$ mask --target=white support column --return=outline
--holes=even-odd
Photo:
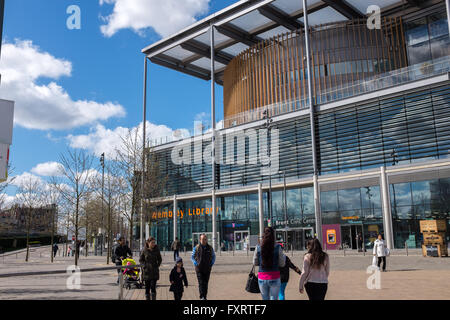
[[[216,217],[217,212],[216,209],[216,200],[215,189],[213,189],[212,192],[212,208],[213,206],[212,215],[212,248],[213,246],[214,250],[218,250],[217,249],[216,245],[218,241],[217,236]]]
[[[316,235],[321,244],[323,242],[322,235],[321,211],[320,202],[320,191],[318,181],[318,174],[317,153],[316,146],[315,123],[314,117],[315,112],[313,87],[312,86],[312,70],[310,54],[311,54],[310,42],[309,33],[309,29],[307,4],[307,0],[303,0],[303,11],[305,35],[305,45],[306,59],[307,73],[308,95],[308,99],[310,114],[310,123],[311,141],[312,151],[313,173],[314,203],[315,215]]]
[[[212,208],[212,247],[217,251],[216,243],[217,245],[217,237],[216,218],[217,214],[216,209],[216,200],[215,191],[216,187],[215,156],[216,149],[215,146],[215,129],[216,127],[215,110],[215,49],[214,32],[215,28],[213,24],[211,24],[210,31],[210,56],[211,88],[211,118],[212,140],[212,151],[211,155],[212,159]]]
[[[318,238],[321,244],[323,244],[322,227],[322,221],[320,199],[320,187],[318,181],[318,177],[319,176],[315,175],[313,177],[314,197],[315,209],[316,207],[315,214],[315,222],[317,238]]]
[[[172,210],[173,218],[173,240],[174,242],[177,236],[177,217],[178,207],[176,195],[174,195],[173,200],[173,212]]]
[[[261,239],[264,231],[264,217],[263,194],[262,185],[260,182],[258,185],[258,194],[259,212],[259,236]]]
[[[384,233],[384,237],[387,243],[388,249],[393,249],[393,237],[392,218],[390,202],[389,195],[389,185],[386,173],[385,167],[383,165],[380,169],[380,181],[381,195],[383,207],[383,217]]]
[[[143,238],[144,216],[144,202],[145,192],[144,187],[145,159],[146,135],[146,120],[147,88],[147,69],[148,71],[147,62],[147,56],[145,56],[144,71],[143,97],[143,140],[142,161],[141,184],[140,197],[141,195],[140,203],[141,207],[140,208],[140,250],[143,251],[145,239]]]

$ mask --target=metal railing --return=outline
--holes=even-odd
[[[62,274],[66,274],[69,272],[66,270],[48,270],[46,271],[38,271],[28,272],[12,273],[0,274],[0,278],[19,277],[32,276],[49,275]],[[80,268],[80,272],[86,273],[87,272],[94,272],[111,270],[134,269],[141,268],[145,265],[133,265],[131,266],[127,265],[125,266],[114,266],[108,267],[88,268],[81,270]],[[118,296],[118,300],[123,300],[124,296],[123,292],[124,286],[124,275],[120,276],[119,275]],[[6,269],[1,269],[4,270]]]

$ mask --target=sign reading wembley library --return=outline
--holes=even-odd
[[[0,100],[0,181],[3,181],[7,179],[7,171],[9,156],[9,147],[12,143],[13,120],[14,116],[14,102],[4,100]]]

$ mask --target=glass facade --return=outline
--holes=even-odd
[[[317,112],[316,120],[318,168],[321,175],[359,170],[448,158],[450,153],[450,86],[446,85],[398,96],[341,108],[337,110]],[[290,118],[273,124],[272,129],[278,129],[279,150],[278,155],[279,173],[272,175],[272,183],[279,183],[283,181],[283,171],[288,180],[310,177],[312,173],[312,162],[309,115]],[[211,190],[211,165],[204,162],[202,164],[173,164],[171,157],[172,147],[155,151],[163,175],[167,176],[167,185],[164,192],[166,196],[192,193]],[[249,137],[245,137],[243,145],[245,163],[223,164],[216,164],[216,176],[217,190],[269,182],[269,175],[261,175],[262,163],[253,164],[251,160],[258,151],[260,156],[266,152],[260,140],[252,147]],[[237,138],[228,141],[224,137],[222,161],[226,159],[227,144],[232,144],[231,150],[236,161],[239,141],[246,132],[237,132]],[[194,151],[194,142],[190,145],[192,163],[198,155]],[[265,131],[256,131],[259,140]],[[202,147],[207,148],[209,141],[203,141]],[[256,126],[255,130],[265,129]]]
[[[446,13],[445,11],[426,16],[413,21],[405,23],[406,42],[408,55],[409,65],[421,63],[450,55],[450,41],[448,31],[448,26]]]
[[[330,174],[343,173],[450,158],[450,86],[448,82],[363,102],[325,110],[318,107],[315,117],[316,146],[319,176],[323,177]],[[380,186],[372,183],[362,187],[321,191],[320,196],[323,230],[327,249],[349,248],[354,249],[361,248],[356,236],[361,234],[365,248],[370,248],[378,233],[384,233]],[[450,219],[450,177],[432,180],[394,183],[389,186],[395,248],[419,248],[422,240],[418,220],[434,218]],[[261,159],[266,152],[266,125],[245,125],[256,133],[254,137],[236,127],[231,130],[219,130],[221,155],[217,157],[222,163],[216,165],[216,188],[221,190],[269,183],[269,175],[263,175]],[[304,248],[305,240],[313,235],[315,223],[313,187],[289,189],[263,193],[264,219],[267,225],[268,218],[277,231],[277,240],[296,244],[297,249]],[[284,175],[289,182],[313,176],[310,121],[308,112],[299,111],[296,116],[288,116],[271,124],[271,130],[277,129],[278,135],[270,134],[270,145],[278,140],[277,173],[271,176],[272,183],[281,184]],[[212,190],[211,165],[201,160],[208,157],[210,139],[200,142],[200,146],[186,138],[185,163],[175,165],[172,159],[173,145],[157,147],[155,152],[161,172],[167,179],[164,196],[206,192]],[[440,58],[450,56],[450,42],[446,13],[440,12],[402,23],[406,44],[398,51],[407,56],[408,65],[423,64],[418,72],[429,76],[427,64]],[[184,246],[190,251],[200,232],[211,232],[211,199],[179,201],[175,211],[170,205],[158,207],[151,220],[151,235],[156,237],[161,247],[169,248],[173,237],[171,214],[178,214],[178,234]],[[259,233],[258,194],[250,193],[217,198],[217,227],[220,243],[226,251],[234,248],[244,235],[255,235]],[[314,64],[313,74],[337,77],[348,74],[349,67],[355,74],[380,72],[385,63],[367,55],[353,57],[350,65],[344,57],[322,64]],[[286,84],[286,80],[299,83],[305,79],[301,71],[288,68],[275,76],[274,87]],[[323,85],[316,75],[314,86]],[[240,153],[243,149],[244,161],[238,162]],[[245,79],[237,74],[235,78],[241,82]],[[295,96],[294,91],[286,89],[285,95],[290,92]],[[273,216],[268,216],[271,207]],[[360,46],[364,51],[366,44]]]
[[[359,244],[356,241],[356,235],[360,233],[363,238],[365,247],[370,249],[378,233],[384,233],[381,203],[380,186],[369,186],[365,187],[321,192],[322,223],[327,230],[327,226],[340,227],[340,236],[337,236],[337,246],[353,249],[358,249]]]
[[[390,185],[390,192],[391,210],[393,219],[394,243],[395,248],[403,248],[406,244],[410,247],[420,247],[423,239],[420,230],[419,221],[425,219],[447,219],[447,224],[449,224],[450,218],[450,178],[441,179],[393,184]],[[449,227],[447,227],[447,239],[449,239]]]

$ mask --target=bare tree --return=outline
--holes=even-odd
[[[115,162],[119,170],[119,174],[125,180],[126,184],[121,190],[122,196],[122,213],[128,222],[129,237],[130,247],[133,243],[133,230],[136,214],[140,211],[141,203],[141,182],[143,157],[142,140],[136,129],[130,129],[125,136],[121,137],[122,142],[119,148],[116,149],[116,158]],[[149,198],[161,196],[167,180],[165,176],[161,174],[158,160],[151,148],[147,147],[145,152],[146,156],[146,171],[144,177],[144,198]],[[151,206],[148,202],[145,208],[147,213],[152,210]],[[143,218],[148,222],[149,216]]]
[[[81,203],[83,200],[91,190],[90,178],[93,173],[92,171],[93,157],[89,155],[83,150],[72,150],[68,149],[66,154],[60,154],[61,172],[66,185],[60,183],[56,184],[58,190],[62,196],[71,204],[74,209],[75,252],[75,265],[78,265],[79,253],[78,246],[79,222],[81,207]]]
[[[30,175],[23,178],[23,179],[18,186],[17,196],[17,201],[21,204],[24,211],[25,222],[26,232],[26,246],[27,248],[25,261],[28,262],[29,258],[29,247],[30,231],[33,224],[33,211],[38,208],[41,204],[42,196],[42,181],[35,177]]]
[[[129,211],[125,210],[122,212],[128,221],[129,229],[129,237],[130,249],[133,250],[133,229],[135,216],[138,207],[137,204],[140,198],[137,192],[140,182],[140,181],[135,174],[142,165],[142,143],[139,141],[138,130],[129,129],[126,135],[121,137],[121,143],[120,147],[116,149],[116,163],[121,175],[126,180],[126,187],[121,190],[124,208],[129,207]]]
[[[5,203],[6,196],[5,191],[12,183],[15,179],[15,177],[11,177],[13,178],[8,179],[5,181],[0,181],[0,209],[2,209]],[[11,176],[13,171],[13,170],[10,165],[8,168],[8,171]]]
[[[42,196],[43,200],[47,206],[52,207],[51,226],[51,243],[50,254],[52,264],[53,262],[53,251],[55,232],[56,234],[58,229],[59,211],[59,207],[62,201],[62,195],[58,190],[64,186],[58,186],[56,177],[52,176],[49,183],[43,188]]]

